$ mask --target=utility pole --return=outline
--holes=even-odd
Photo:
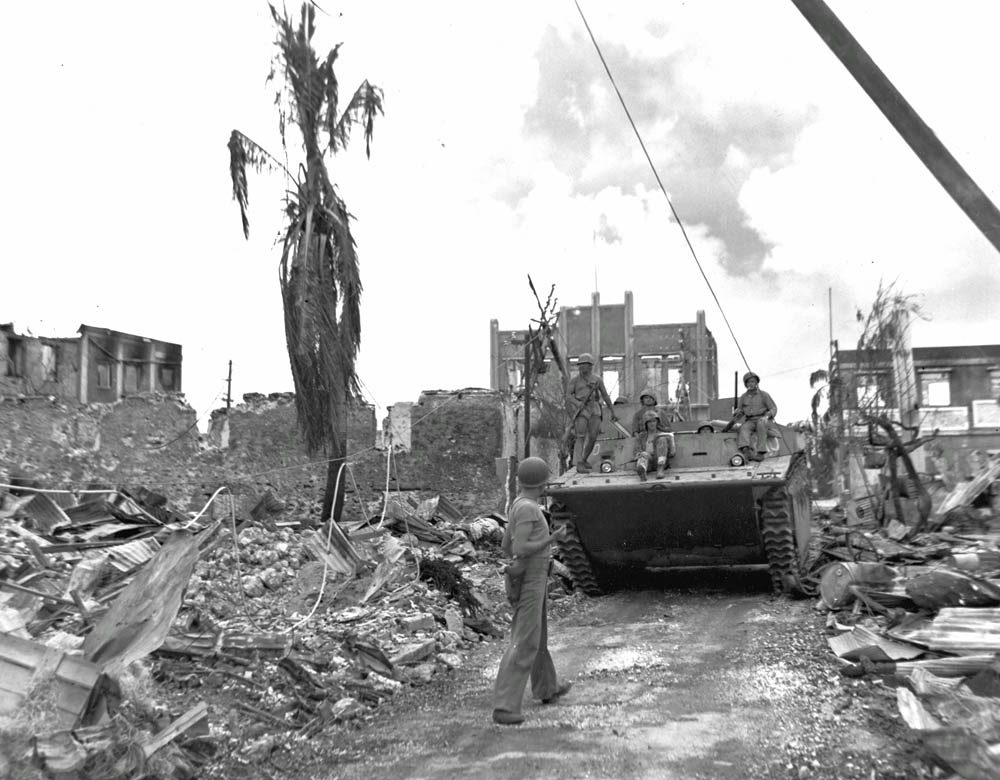
[[[922,162],[950,196],[994,247],[1000,251],[1000,212],[993,203],[880,69],[866,51],[823,0],[792,0],[792,2]]]
[[[229,360],[228,365],[227,387],[226,396],[226,416],[228,417],[230,412],[231,404],[232,363],[232,360]]]
[[[530,457],[531,415],[531,387],[532,383],[531,370],[531,354],[533,345],[531,336],[525,340],[524,367],[524,458]]]

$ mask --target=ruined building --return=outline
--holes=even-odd
[[[573,364],[581,353],[591,353],[595,360],[595,373],[601,375],[612,398],[622,397],[634,401],[643,388],[649,387],[657,392],[660,402],[678,404],[687,419],[705,419],[709,417],[710,403],[718,398],[718,363],[716,342],[706,324],[704,311],[698,310],[694,321],[658,324],[634,324],[632,292],[626,290],[623,304],[601,304],[599,293],[593,292],[591,306],[561,307],[558,316],[558,337],[560,350]],[[491,320],[490,347],[490,389],[513,392],[523,384],[525,330],[500,330],[497,320]]]
[[[176,393],[181,391],[182,349],[180,345],[117,331],[85,325],[80,326],[77,337],[47,338],[18,334],[11,323],[0,326],[0,396],[17,397],[49,396],[82,403],[115,401],[127,396],[148,392]]]

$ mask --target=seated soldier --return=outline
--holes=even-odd
[[[744,374],[743,381],[748,390],[739,397],[734,415],[722,432],[729,432],[737,423],[741,423],[738,435],[738,446],[746,461],[761,461],[767,456],[767,438],[770,424],[776,416],[777,406],[769,394],[759,388],[760,378],[752,371]]]
[[[645,480],[650,464],[650,459],[655,457],[657,478],[661,478],[669,460],[677,451],[668,415],[663,410],[656,408],[657,398],[651,391],[647,389],[640,394],[642,406],[633,416],[632,431],[636,438],[638,450],[636,468],[641,480]]]

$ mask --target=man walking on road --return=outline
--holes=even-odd
[[[522,702],[525,688],[530,676],[533,696],[546,704],[556,701],[570,690],[572,683],[559,683],[553,662],[547,647],[547,592],[551,543],[565,538],[566,529],[560,526],[550,533],[547,521],[539,505],[539,500],[550,475],[547,463],[539,457],[529,457],[520,462],[517,472],[520,493],[511,505],[501,549],[512,558],[505,575],[505,586],[513,610],[510,644],[502,658],[495,683],[493,721],[505,725],[523,723]]]

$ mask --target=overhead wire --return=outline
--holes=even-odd
[[[681,231],[688,248],[719,310],[746,368],[750,370],[749,364],[721,303],[699,259],[682,221],[673,204],[663,184],[629,109],[587,20],[578,0],[573,0],[600,60],[639,143],[655,179]]]

